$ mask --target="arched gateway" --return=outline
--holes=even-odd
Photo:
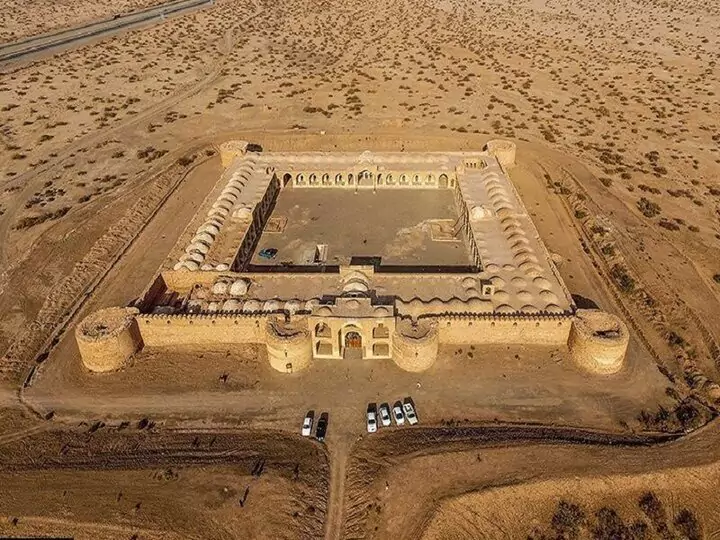
[[[343,358],[348,359],[362,359],[363,355],[362,334],[356,329],[348,330],[344,335],[344,340],[342,341],[343,349]]]

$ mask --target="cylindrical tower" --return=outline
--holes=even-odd
[[[392,359],[402,370],[413,372],[421,372],[429,368],[436,361],[438,350],[438,333],[436,323],[426,319],[414,322],[410,319],[402,319],[397,322],[395,331],[392,340]]]
[[[502,167],[506,169],[513,167],[515,164],[516,148],[516,144],[512,141],[501,139],[490,140],[486,145],[486,148],[489,153],[495,156]]]
[[[100,310],[89,315],[76,327],[75,334],[82,361],[86,368],[94,372],[106,372],[120,369],[131,356],[141,348],[142,341],[135,317],[139,311],[134,308],[123,308],[113,307]]]
[[[299,371],[308,367],[312,359],[312,345],[310,335],[308,331],[306,318],[296,318],[290,322],[280,317],[270,317],[265,327],[265,337],[269,363],[275,370],[285,373]]]
[[[219,145],[220,155],[221,161],[223,168],[228,168],[235,158],[245,154],[248,143],[246,141],[234,140],[230,140]]]
[[[614,315],[597,310],[591,310],[579,309],[576,314],[571,329],[568,344],[573,360],[582,368],[592,373],[608,375],[620,371],[623,365],[629,341],[628,329],[624,322]]]

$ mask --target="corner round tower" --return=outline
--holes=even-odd
[[[411,372],[421,372],[431,367],[437,358],[439,341],[436,323],[424,318],[415,322],[410,319],[402,319],[397,322],[392,341],[392,359],[401,369]]]
[[[299,371],[308,367],[312,359],[312,344],[305,319],[297,319],[289,322],[280,317],[271,317],[265,325],[265,338],[269,362],[273,369],[285,373]]]
[[[606,375],[616,373],[622,369],[629,341],[629,333],[626,324],[617,316],[598,310],[579,309],[573,321],[568,342],[572,357],[578,366],[591,373]]]
[[[134,308],[125,308],[113,307],[96,311],[88,316],[76,326],[75,335],[83,364],[89,370],[95,372],[108,372],[120,369],[132,355],[140,349],[142,341],[135,317],[140,312]]]
[[[219,150],[221,161],[223,168],[228,168],[235,158],[245,154],[248,143],[246,141],[236,140],[231,140],[220,144],[219,146]]]
[[[503,139],[495,139],[487,142],[486,147],[487,151],[495,157],[503,168],[507,169],[515,166],[516,144],[511,141]]]

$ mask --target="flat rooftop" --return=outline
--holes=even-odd
[[[424,189],[374,192],[369,190],[357,191],[333,189],[307,189],[288,187],[280,192],[273,211],[251,258],[252,265],[306,265],[313,264],[319,246],[326,246],[326,265],[348,265],[355,257],[380,257],[382,266],[469,266],[473,263],[463,234],[451,234],[459,216],[452,190]],[[260,251],[273,248],[278,252],[272,260],[260,257]]]

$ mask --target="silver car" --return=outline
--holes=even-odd
[[[313,417],[311,414],[307,414],[303,421],[301,432],[302,436],[308,437],[311,435],[313,423]]]
[[[395,422],[399,426],[404,425],[405,419],[402,407],[398,402],[393,408],[392,412]]]
[[[418,419],[413,406],[411,402],[407,401],[403,405],[403,409],[406,417],[410,425],[414,425],[418,423]]]
[[[367,413],[367,433],[375,433],[377,430],[377,417],[375,411],[369,410]]]
[[[379,415],[382,426],[387,427],[391,426],[392,421],[391,419],[390,412],[389,408],[387,404],[382,404],[379,409]]]

